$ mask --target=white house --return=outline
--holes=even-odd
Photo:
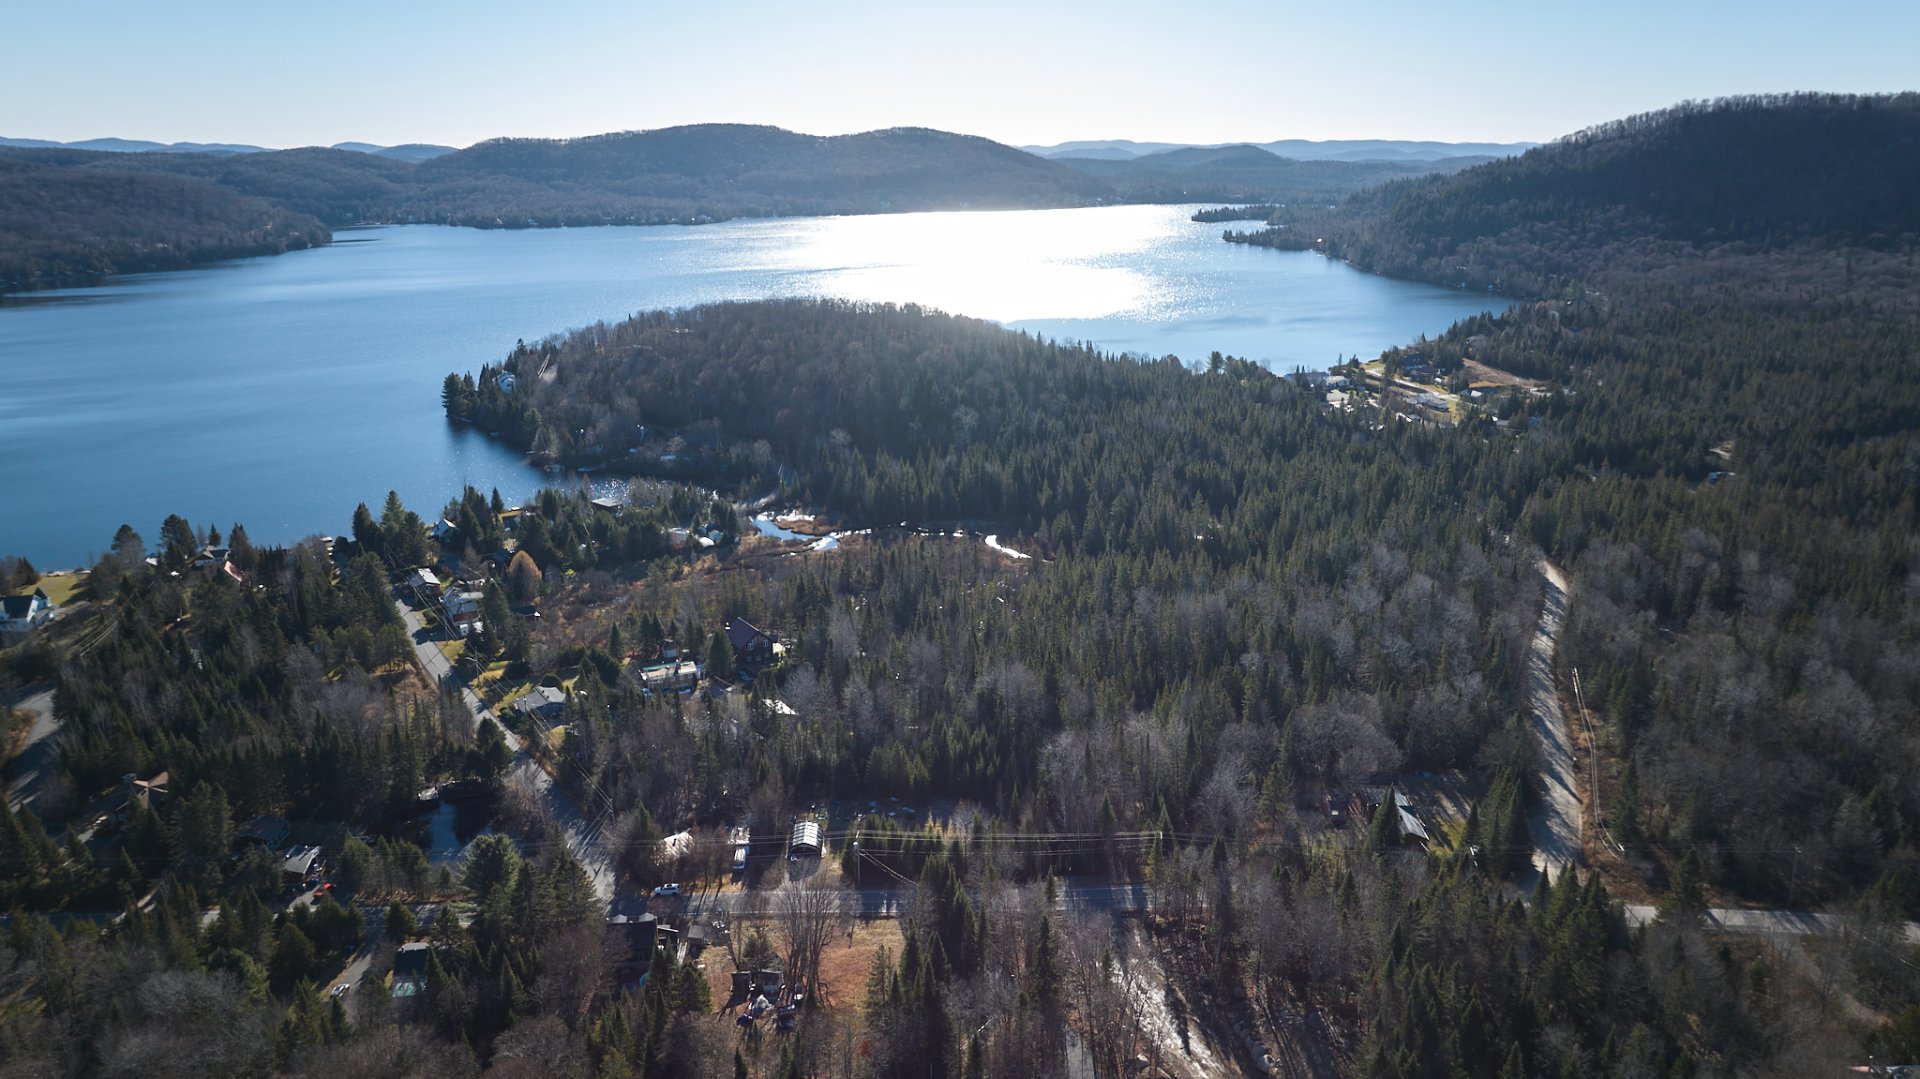
[[[37,589],[31,595],[9,596],[0,601],[0,635],[23,636],[42,626],[52,618],[55,607],[43,590]]]

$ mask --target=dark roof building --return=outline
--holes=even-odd
[[[738,663],[751,667],[762,666],[773,662],[777,638],[759,629],[742,617],[732,616],[726,624],[726,632]]]

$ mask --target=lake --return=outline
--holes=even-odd
[[[357,502],[377,508],[390,487],[428,519],[466,483],[519,500],[544,479],[515,453],[443,418],[438,394],[445,374],[502,358],[516,343],[640,311],[722,300],[804,295],[918,303],[1104,349],[1201,361],[1213,350],[1255,359],[1277,370],[1322,369],[1344,355],[1372,355],[1495,305],[1491,298],[1380,278],[1316,256],[1220,242],[1221,225],[1189,222],[1192,207],[1129,206],[1051,211],[947,213],[741,221],[706,226],[502,231],[407,225],[341,231],[330,247],[173,273],[130,276],[96,287],[0,298],[0,483],[9,507],[0,520],[0,554],[28,555],[42,570],[79,564],[106,548],[120,523],[131,523],[152,545],[168,513],[225,530],[239,520],[257,544],[345,531]]]

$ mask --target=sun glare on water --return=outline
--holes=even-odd
[[[1005,323],[1038,318],[1089,319],[1131,314],[1150,316],[1164,301],[1164,284],[1126,264],[1128,256],[1169,239],[1171,222],[1165,213],[1130,214],[1118,220],[1113,213],[1062,210],[1039,213],[926,213],[836,219],[831,229],[803,229],[778,259],[794,268],[812,267],[811,285],[823,294],[854,300],[909,302]]]

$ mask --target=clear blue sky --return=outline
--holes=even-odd
[[[946,8],[904,2],[663,4],[572,0],[283,4],[193,0],[180,4],[22,0],[7,11],[0,71],[0,135],[68,140],[105,136],[292,146],[343,141],[469,143],[497,135],[568,136],[709,121],[757,122],[823,135],[909,124],[973,133],[1016,144],[1091,138],[1208,142],[1302,137],[1541,141],[1589,124],[1694,98],[1799,89],[1866,91],[1920,89],[1920,4],[1913,1],[1615,0],[1600,3],[1240,0],[1194,4],[985,0]]]

